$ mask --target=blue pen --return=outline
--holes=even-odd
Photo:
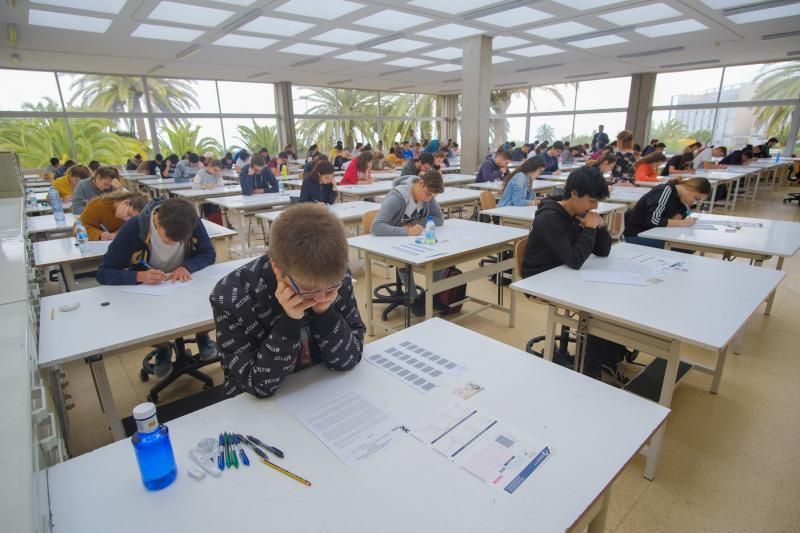
[[[108,229],[108,228],[103,225],[105,224],[100,223],[100,227],[103,231],[107,233],[111,233]]]
[[[241,443],[240,439],[238,435],[234,433],[232,436],[234,439],[235,443],[240,455],[242,462],[246,467],[250,465],[249,459],[246,454]]]
[[[148,269],[152,269],[152,267],[143,259],[142,258],[139,262],[140,265],[143,266]]]
[[[218,467],[221,471],[225,469],[225,460],[223,455],[224,445],[224,439],[222,433],[220,433],[219,438],[219,448],[218,463]]]

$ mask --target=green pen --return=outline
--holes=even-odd
[[[232,459],[233,466],[238,469],[239,463],[236,450],[235,440],[233,434],[228,433],[228,436],[230,443]]]
[[[228,432],[224,433],[225,451],[225,456],[226,468],[230,468],[232,467],[232,463],[230,455],[230,445],[228,433],[226,433]]]

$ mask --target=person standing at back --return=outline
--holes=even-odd
[[[598,132],[594,134],[592,141],[592,150],[595,151],[600,150],[609,144],[609,137],[604,131],[604,126],[599,124],[598,128]]]

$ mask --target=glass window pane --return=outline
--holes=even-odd
[[[219,108],[215,82],[206,80],[189,80],[165,78],[147,78],[150,97],[151,109],[155,112],[184,113],[219,113]]]
[[[583,110],[617,108],[628,108],[631,79],[630,77],[620,77],[607,79],[584,81],[578,83],[576,103],[576,110]]]
[[[433,95],[421,94],[417,94],[415,101],[415,113],[417,117],[426,118],[435,117],[435,105],[436,97]]]
[[[800,61],[779,63],[746,65],[725,68],[722,91],[720,97],[720,101],[729,102],[756,100],[794,99],[800,98]]]
[[[508,118],[491,118],[490,123],[489,142],[491,147],[496,148],[505,142],[515,142],[518,146],[528,141],[525,139],[526,117],[510,117]]]
[[[717,123],[712,142],[717,145],[723,145],[732,150],[740,148],[747,144],[763,144],[768,139],[773,136],[779,139],[779,144],[771,150],[775,155],[784,144],[787,138],[791,121],[793,106],[764,106],[762,107],[746,107],[720,108],[718,112]]]
[[[491,91],[491,99],[490,110],[491,114],[497,114],[501,115],[508,114],[523,114],[527,113],[527,100],[528,88],[514,88],[512,89],[500,89]]]
[[[573,123],[573,114],[536,117],[538,116],[531,117],[531,121],[529,138],[539,142],[547,141],[550,143],[557,140],[570,140],[572,135]]]
[[[314,87],[292,86],[294,115],[323,115],[338,116],[339,112],[337,89],[333,88]]]
[[[377,117],[377,108],[378,92],[349,89],[338,89],[336,92],[336,98],[338,103],[339,113],[342,116],[358,116]]]
[[[221,110],[224,113],[253,114],[275,114],[275,108],[274,85],[267,83],[255,83],[220,81],[218,83]]]
[[[157,119],[157,127],[160,145],[160,151],[165,157],[175,152],[180,158],[186,151],[191,151],[201,155],[209,150],[219,156],[223,154],[223,140],[221,123],[220,119],[186,117],[181,119]]]
[[[138,123],[135,128],[145,128],[146,120],[120,117],[116,119],[96,118],[69,118],[69,124],[76,151],[77,161],[85,165],[95,159],[103,165],[111,165],[124,164],[129,158],[138,153],[146,159],[150,157],[152,152],[151,144],[148,138],[143,141],[138,140],[135,136],[120,127],[125,124]]]
[[[100,74],[76,74],[58,73],[58,77],[66,105],[73,109],[107,112],[145,112],[143,80],[140,76],[120,76]]]
[[[683,104],[716,103],[722,72],[722,68],[709,69],[657,74],[653,102],[653,106],[662,106]]]
[[[704,143],[712,140],[712,133],[716,116],[716,110],[712,107],[702,109],[658,111],[652,113],[649,139],[657,139],[667,145],[666,152],[671,153],[679,153],[688,145],[696,141]]]
[[[626,112],[618,112],[614,113],[597,113],[575,114],[574,138],[573,143],[590,143],[594,133],[598,131],[598,126],[603,125],[605,130],[612,142],[616,137],[617,133],[625,129]]]
[[[574,109],[577,83],[568,83],[566,84],[558,84],[543,86],[532,87],[531,96],[531,112],[571,111]]]
[[[252,118],[223,118],[222,123],[225,135],[225,145],[226,151],[234,152],[245,147],[251,153],[255,153],[262,148],[266,148],[273,157],[283,148],[279,144],[276,119]]]
[[[15,151],[19,155],[21,166],[28,168],[43,168],[47,166],[51,157],[57,157],[62,161],[73,158],[67,137],[64,119],[38,118],[16,118],[0,119],[0,150]]]
[[[297,142],[296,151],[297,155],[304,154],[309,146],[316,143],[323,153],[328,153],[335,145],[337,140],[341,140],[341,136],[338,121],[332,119],[308,117],[295,119],[295,126]]]
[[[18,70],[0,69],[0,78],[3,82],[0,94],[0,111],[15,111],[19,110],[34,111],[62,111],[57,87],[54,74],[50,72],[41,72]]]
[[[381,112],[382,116],[416,116],[416,95],[407,93],[397,93],[381,92]]]

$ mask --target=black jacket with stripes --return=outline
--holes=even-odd
[[[686,218],[689,214],[688,208],[681,202],[676,186],[668,182],[657,186],[640,198],[633,208],[626,211],[624,236],[636,236],[640,233],[656,227],[667,227],[668,220],[673,218],[676,214],[680,214],[682,218]]]

